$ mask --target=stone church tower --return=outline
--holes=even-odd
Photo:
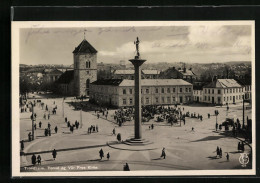
[[[89,94],[89,84],[97,80],[97,51],[85,38],[75,49],[73,52],[74,56],[74,95],[76,96],[80,96],[84,95],[88,96]]]

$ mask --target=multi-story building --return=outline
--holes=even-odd
[[[192,84],[188,83],[188,82],[181,79],[141,79],[141,91],[142,95],[141,100],[142,105],[168,105],[184,103],[188,103],[192,102],[192,92],[193,94]],[[110,105],[119,107],[130,106],[134,106],[134,80],[116,79],[109,80],[98,80],[90,84],[90,100],[99,104],[106,105]]]
[[[182,79],[192,83],[196,78],[196,76],[192,70],[192,68],[188,69],[185,68],[185,66],[182,70],[181,68],[177,69],[174,67],[170,68],[168,68],[168,69],[162,72],[161,71],[160,78],[167,79]]]
[[[243,88],[236,80],[232,79],[217,79],[203,87],[203,101],[204,103],[219,104],[221,105],[226,104],[234,104],[239,103],[243,101],[244,93]]]

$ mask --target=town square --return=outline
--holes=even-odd
[[[252,170],[254,166],[254,122],[254,89],[251,54],[251,44],[252,29],[251,24],[235,25],[202,25],[203,26],[192,25],[141,27],[125,27],[103,28],[97,27],[75,28],[46,28],[45,32],[24,29],[20,31],[21,41],[19,76],[19,121],[13,124],[12,128],[18,129],[19,143],[19,167],[21,173],[42,172],[136,171],[171,171],[214,170],[218,171],[239,170],[243,171]],[[206,39],[213,36],[215,40]]]

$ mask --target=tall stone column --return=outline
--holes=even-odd
[[[135,57],[135,59],[130,59],[129,61],[134,65],[135,71],[135,107],[135,139],[142,139],[141,122],[142,118],[141,103],[141,72],[140,67],[146,60],[139,59],[139,57]]]

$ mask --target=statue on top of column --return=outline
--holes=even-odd
[[[134,44],[136,45],[136,49],[137,55],[136,56],[138,59],[140,55],[139,50],[139,41],[138,36],[136,41],[134,41]]]

